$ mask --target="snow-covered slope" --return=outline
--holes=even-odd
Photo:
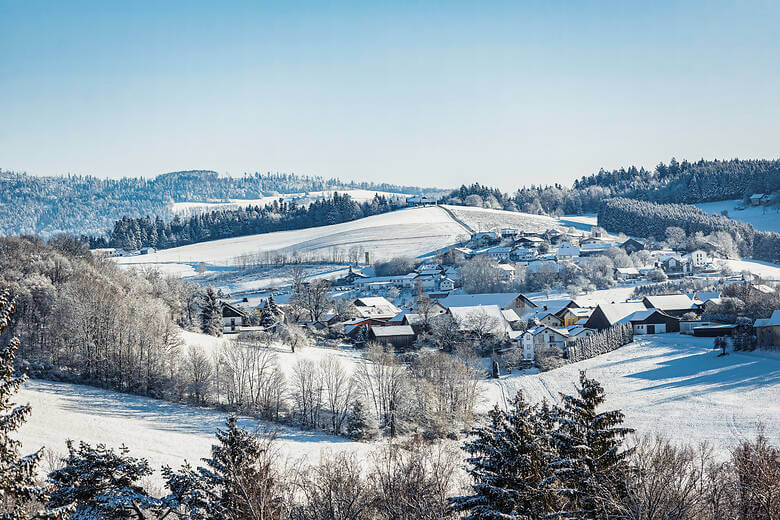
[[[377,259],[405,256],[417,256],[426,254],[453,243],[460,237],[466,234],[466,230],[449,216],[443,209],[436,207],[409,208],[340,224],[289,231],[284,231],[211,241],[158,251],[152,254],[118,258],[118,263],[126,265],[153,264],[159,265],[191,265],[201,263],[216,265],[231,265],[236,257],[279,250],[318,253],[326,253],[333,248],[348,251],[353,248],[372,252]]]
[[[35,380],[29,380],[22,388],[15,401],[32,405],[32,416],[20,430],[18,437],[22,442],[26,453],[44,446],[56,453],[66,452],[65,443],[67,439],[105,444],[115,448],[125,443],[133,456],[148,458],[155,469],[165,464],[177,467],[186,460],[198,465],[201,458],[209,455],[216,429],[223,426],[225,414],[217,411],[190,407],[153,399],[117,393],[86,386]],[[355,442],[318,432],[306,432],[244,417],[240,422],[243,427],[267,429],[278,431],[279,446],[283,457],[316,461],[324,451],[350,450],[364,455],[372,446],[368,444]]]
[[[487,402],[502,401],[520,389],[532,401],[556,401],[560,392],[571,393],[580,370],[586,370],[588,376],[599,380],[608,394],[607,407],[623,409],[627,425],[642,433],[661,433],[677,441],[692,443],[707,441],[719,449],[726,449],[738,440],[754,435],[757,421],[762,421],[771,440],[777,444],[780,439],[780,355],[768,353],[733,353],[721,358],[712,351],[712,338],[693,338],[676,333],[642,337],[632,344],[605,355],[540,374],[506,376],[497,381],[485,382]]]
[[[560,227],[560,222],[556,219],[548,216],[514,212],[502,210],[462,206],[454,206],[446,205],[443,207],[451,212],[466,225],[476,232],[483,231],[500,231],[501,228],[508,227],[516,228],[522,231],[537,232],[543,232],[552,228]]]
[[[771,231],[780,233],[780,212],[775,209],[749,206],[742,210],[734,209],[742,201],[734,200],[722,201],[696,204],[694,205],[709,214],[716,215],[720,215],[723,210],[727,211],[730,218],[743,221],[748,223],[758,230],[763,231]]]

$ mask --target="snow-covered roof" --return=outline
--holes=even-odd
[[[472,328],[473,321],[478,317],[485,315],[495,320],[491,332],[495,334],[507,333],[511,329],[506,319],[497,305],[473,305],[469,306],[465,306],[449,307],[449,312],[460,323],[459,330],[467,331]]]
[[[514,272],[515,268],[512,266],[508,264],[499,264],[494,266],[494,268],[508,272]]]
[[[355,300],[354,305],[360,313],[362,317],[367,318],[371,317],[376,318],[391,318],[397,315],[401,311],[384,297],[363,297]]]
[[[752,200],[757,200],[762,198],[766,195],[763,193],[754,193],[756,194],[752,194],[750,198]]]
[[[573,303],[573,299],[550,299],[546,300],[540,300],[534,301],[538,306],[540,310],[541,315],[545,315],[548,313],[554,313],[556,314],[561,311],[565,308]]]
[[[407,325],[395,325],[391,326],[373,326],[371,330],[374,336],[379,337],[408,336],[413,336],[414,332],[411,326]]]
[[[569,337],[575,337],[581,334],[586,333],[592,330],[593,329],[588,329],[584,327],[578,326],[568,327],[568,333]]]
[[[638,275],[639,273],[638,269],[634,267],[618,267],[616,269],[618,273],[628,275]]]
[[[647,309],[636,311],[621,319],[616,323],[625,323],[636,322],[645,320],[653,314],[659,310],[652,307],[652,309]]]
[[[645,310],[646,308],[644,304],[640,302],[626,302],[622,303],[600,304],[599,306],[610,324],[615,324],[627,316],[635,312]]]
[[[558,247],[556,254],[558,256],[578,256],[581,250],[577,247]]]
[[[495,305],[501,308],[507,308],[511,306],[520,293],[484,293],[480,294],[469,294],[451,295],[445,298],[440,299],[439,302],[443,307],[456,307],[480,305]]]
[[[758,285],[753,285],[752,288],[762,293],[767,294],[773,294],[775,291],[775,289],[767,285],[763,284],[756,284]]]
[[[757,319],[754,323],[754,327],[769,327],[780,326],[780,310],[774,310],[770,318]]]
[[[501,312],[506,320],[510,322],[510,323],[513,322],[520,321],[520,317],[517,314],[513,309],[504,309],[506,310],[501,310]]]
[[[674,294],[672,295],[646,296],[645,300],[649,303],[651,307],[663,310],[676,310],[691,309],[695,306],[693,300],[685,294]]]

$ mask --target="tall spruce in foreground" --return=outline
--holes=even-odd
[[[620,503],[625,497],[625,478],[629,457],[632,450],[621,450],[623,438],[634,430],[622,427],[624,416],[619,410],[601,412],[597,410],[605,401],[605,391],[598,381],[587,378],[585,372],[581,371],[576,395],[561,395],[563,406],[556,407],[552,412],[554,421],[559,426],[549,432],[551,441],[558,454],[558,459],[549,464],[560,484],[559,493],[567,502],[558,516],[569,519],[604,519],[619,518]]]
[[[504,519],[531,520],[542,518],[547,514],[558,509],[558,498],[554,490],[552,472],[549,466],[555,455],[548,441],[544,427],[544,419],[540,417],[538,407],[528,405],[519,391],[507,412],[495,407],[490,413],[490,423],[475,430],[476,439],[465,444],[464,449],[470,456],[466,459],[469,465],[468,471],[474,479],[472,495],[451,498],[453,510],[467,513],[466,518],[470,520]]]
[[[202,331],[207,334],[215,336],[221,335],[223,327],[221,309],[215,292],[212,287],[208,287],[204,298],[204,302],[201,311],[201,315]]]
[[[38,504],[46,502],[47,498],[44,490],[37,486],[36,478],[37,467],[43,455],[43,448],[30,455],[19,456],[20,442],[9,437],[27,420],[31,412],[31,407],[26,405],[16,406],[11,400],[27,377],[14,375],[14,358],[19,345],[19,338],[13,338],[4,346],[0,347],[0,520],[20,520],[28,518],[66,518],[66,510],[42,511],[31,514],[31,510]],[[15,308],[8,291],[4,291],[0,296],[0,337],[6,331]]]

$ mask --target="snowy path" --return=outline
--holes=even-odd
[[[679,441],[696,443],[705,440],[724,450],[740,439],[753,436],[757,420],[763,422],[770,437],[775,443],[780,443],[780,356],[767,353],[734,353],[718,358],[711,348],[712,338],[694,338],[677,334],[644,336],[633,344],[608,354],[548,372],[530,375],[507,375],[500,382],[486,381],[484,385],[486,403],[502,402],[504,391],[511,395],[521,389],[531,401],[548,400],[559,392],[571,393],[580,370],[586,370],[588,375],[600,381],[607,391],[607,407],[621,408],[625,414],[627,424],[642,433],[661,433]]]

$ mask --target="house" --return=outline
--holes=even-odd
[[[587,328],[598,330],[603,330],[611,327],[615,325],[624,318],[637,311],[645,310],[647,307],[641,302],[626,302],[620,303],[600,304],[595,308],[590,316],[583,326]]]
[[[759,345],[764,346],[780,346],[780,310],[774,310],[770,318],[757,319],[753,325]]]
[[[444,277],[439,280],[439,285],[438,290],[444,292],[453,291],[455,288],[455,281],[448,277]]]
[[[534,261],[537,257],[537,251],[535,248],[521,247],[516,247],[510,251],[509,257],[511,260],[519,262],[527,262]]]
[[[615,245],[608,242],[596,241],[598,242],[589,242],[581,243],[580,246],[579,256],[593,256],[605,253]]]
[[[488,247],[474,251],[472,256],[483,255],[489,256],[497,260],[504,260],[508,259],[512,250],[510,247],[498,246],[492,246]]]
[[[589,308],[573,307],[566,307],[557,314],[563,321],[563,325],[566,327],[570,327],[583,320],[587,320],[593,312],[593,310]]]
[[[490,245],[498,242],[499,239],[497,234],[491,231],[489,232],[479,232],[472,235],[471,240],[474,244],[481,245],[481,246]]]
[[[353,283],[354,287],[361,291],[375,292],[388,289],[394,287],[400,290],[411,289],[415,287],[415,279],[418,273],[408,273],[410,274],[392,276],[376,277],[356,278]]]
[[[558,347],[564,350],[569,334],[566,329],[555,328],[543,325],[529,329],[523,333],[522,340],[525,352],[526,345],[535,349],[545,347]]]
[[[500,230],[500,234],[502,238],[503,239],[514,239],[518,234],[518,229],[514,228],[503,228]]]
[[[410,325],[393,325],[391,326],[373,326],[369,328],[368,336],[371,340],[397,347],[410,346],[414,341],[416,336],[414,331]]]
[[[513,309],[502,309],[501,312],[504,317],[513,329],[521,326],[522,322],[521,318],[518,315]]]
[[[515,245],[530,248],[536,248],[545,242],[545,240],[537,236],[529,235],[520,237],[515,240]]]
[[[567,344],[572,343],[578,340],[589,336],[595,333],[594,330],[579,326],[574,326],[572,327],[567,327],[568,335],[566,342]]]
[[[498,278],[502,281],[506,282],[510,282],[515,279],[516,272],[514,267],[509,264],[499,264],[492,267],[498,271]]]
[[[561,246],[556,250],[555,254],[556,260],[560,261],[565,260],[570,260],[574,258],[579,256],[581,250],[577,247],[571,246]]]
[[[763,203],[765,203],[768,199],[769,198],[767,194],[761,193],[755,193],[750,196],[750,204],[753,206],[759,206]]]
[[[680,332],[680,319],[670,315],[658,309],[645,309],[636,311],[620,320],[618,323],[631,323],[634,334],[638,335],[676,332]]]
[[[450,295],[446,298],[438,300],[439,304],[446,308],[454,306],[495,305],[502,309],[514,309],[520,317],[538,306],[522,293],[482,293],[480,294],[468,294]]]
[[[140,254],[143,255],[152,254],[156,252],[156,249],[152,247],[144,247],[140,249]]]
[[[223,334],[231,334],[240,332],[241,329],[247,325],[248,317],[244,311],[226,302],[222,302],[221,309],[223,324]]]
[[[707,253],[702,250],[698,249],[688,254],[688,257],[693,267],[698,268],[702,267],[710,263],[709,257]]]
[[[406,204],[410,206],[423,206],[436,204],[437,200],[429,196],[421,195],[411,196],[406,198]]]
[[[674,294],[672,295],[646,296],[641,302],[649,309],[653,308],[661,310],[667,314],[677,317],[692,311],[698,311],[698,307],[692,299],[685,294]]]
[[[687,259],[675,254],[668,254],[670,255],[665,255],[659,258],[659,266],[669,277],[681,276],[692,272],[692,267],[689,259]]]
[[[355,271],[349,266],[348,273],[341,278],[335,281],[335,285],[350,285],[354,284],[356,280],[360,279],[364,279],[368,278],[368,276],[359,271]]]
[[[738,325],[734,324],[712,324],[710,325],[703,325],[694,327],[693,331],[693,335],[697,337],[714,337],[733,336],[737,331]]]
[[[537,320],[543,325],[554,327],[564,327],[564,321],[554,313],[548,312]]]
[[[510,325],[497,305],[475,305],[467,306],[449,307],[447,311],[448,315],[455,319],[458,324],[459,330],[464,333],[489,334],[498,337],[508,336],[509,332],[512,330]]]
[[[383,297],[362,297],[354,300],[353,304],[360,314],[362,318],[371,318],[385,321],[397,315],[401,311],[394,305]]]
[[[692,335],[695,327],[708,327],[716,325],[719,325],[719,323],[707,321],[698,320],[688,320],[680,318],[680,333],[685,334]]]
[[[633,267],[617,267],[616,270],[616,274],[618,279],[623,281],[628,280],[634,280],[639,278],[640,274],[637,268]]]
[[[629,239],[622,243],[619,247],[625,250],[627,254],[631,254],[641,250],[645,250],[645,244],[641,241],[633,238],[629,238]]]

